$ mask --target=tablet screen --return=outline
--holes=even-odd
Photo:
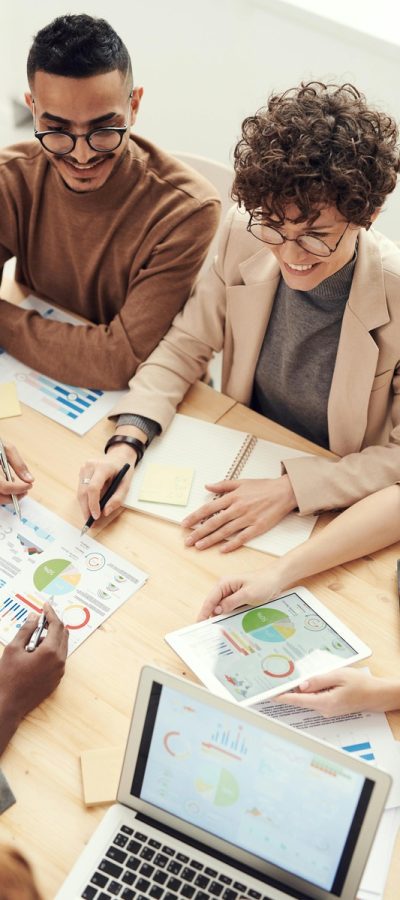
[[[225,617],[212,620],[201,625],[175,633],[171,642],[174,648],[207,684],[207,672],[238,702],[248,701],[272,690],[276,693],[282,692],[291,682],[303,680],[312,674],[336,668],[341,660],[356,657],[356,649],[296,592],[291,592],[276,601]]]

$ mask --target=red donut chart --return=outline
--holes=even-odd
[[[289,676],[294,672],[295,668],[294,662],[288,657],[281,654],[270,654],[262,660],[262,668],[265,675],[274,678],[285,678]]]
[[[74,630],[83,628],[89,621],[90,617],[90,613],[88,608],[84,607],[80,604],[70,604],[64,608],[63,615],[63,619],[65,627],[69,630]],[[75,623],[67,623],[68,615],[69,610],[79,610],[82,614],[82,619]]]

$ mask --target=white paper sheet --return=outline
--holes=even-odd
[[[93,390],[59,383],[50,378],[39,373],[14,358],[0,348],[0,383],[16,381],[18,396],[20,401],[78,434],[83,435],[98,422],[109,414],[113,407],[124,394],[124,391],[109,391]],[[23,308],[37,310],[45,319],[79,326],[85,324],[74,316],[57,309],[40,299],[29,296],[20,304]]]
[[[12,505],[0,506],[0,642],[9,644],[31,611],[40,612],[45,601],[51,601],[54,609],[69,630],[69,654],[74,650],[117,609],[146,582],[148,575],[86,534],[81,539],[79,530],[30,498],[25,498],[22,503],[22,522],[18,520]]]

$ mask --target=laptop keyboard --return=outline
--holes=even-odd
[[[122,825],[81,895],[84,900],[113,900],[116,896],[122,900],[201,900],[242,900],[271,900],[267,896],[201,862],[165,844],[127,826]]]

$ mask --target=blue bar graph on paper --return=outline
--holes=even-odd
[[[347,745],[342,747],[343,750],[347,752],[355,755],[359,758],[370,762],[375,760],[375,756],[373,752],[373,749],[369,741],[365,741],[359,743]]]

